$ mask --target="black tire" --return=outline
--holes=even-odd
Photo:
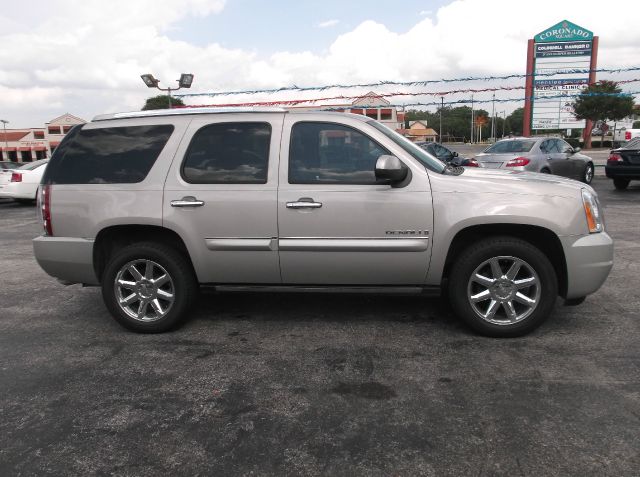
[[[551,171],[547,168],[545,168],[540,171],[540,172],[544,174],[551,174]]]
[[[626,179],[615,179],[613,180],[614,186],[617,190],[625,190],[628,186],[630,182],[630,180]]]
[[[558,293],[558,283],[555,271],[550,261],[538,248],[523,240],[507,236],[498,236],[485,239],[465,249],[454,263],[449,276],[449,295],[453,309],[460,318],[475,331],[483,335],[493,337],[513,337],[527,334],[542,324],[549,315],[555,303]],[[473,307],[482,308],[486,302],[487,313],[494,299],[493,295],[485,301],[472,305],[473,287],[478,285],[470,279],[485,262],[498,258],[502,259],[501,264],[507,262],[512,258],[523,262],[522,273],[533,269],[531,276],[538,279],[537,285],[521,289],[524,294],[530,293],[536,296],[536,305],[531,307],[529,312],[521,311],[522,320],[506,323],[494,323],[482,318]],[[503,313],[506,322],[507,304],[498,303],[494,318],[497,320],[503,318],[499,315]],[[518,310],[528,308],[513,297],[508,300]],[[513,290],[507,293],[516,294],[515,284]],[[500,293],[506,292],[501,288]]]
[[[190,308],[197,296],[198,290],[198,283],[188,258],[173,248],[162,244],[151,242],[143,242],[126,246],[113,255],[106,266],[102,279],[102,294],[106,307],[118,323],[131,330],[142,333],[158,333],[167,331],[177,326],[188,314]],[[166,306],[166,315],[147,318],[145,312],[141,319],[133,318],[120,306],[118,296],[125,288],[116,286],[116,277],[124,270],[126,265],[133,264],[137,267],[145,261],[155,263],[158,267],[152,270],[166,272],[170,279],[170,294],[174,295],[171,302],[162,302],[160,306]],[[160,315],[150,304],[152,314]],[[129,289],[133,295],[141,293]],[[128,275],[131,284],[133,275]],[[153,293],[153,291],[144,290],[148,293]],[[138,297],[138,303],[143,302]],[[145,304],[145,310],[149,310]]]
[[[594,176],[595,168],[594,170],[594,165],[591,163],[587,163],[581,179],[583,183],[590,184],[592,181]]]

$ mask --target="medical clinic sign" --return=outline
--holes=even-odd
[[[526,93],[524,121],[524,135],[529,136],[532,130],[586,128],[586,121],[574,118],[572,104],[576,95],[590,84],[595,83],[595,71],[577,73],[573,70],[592,70],[596,69],[598,40],[589,30],[565,20],[540,33],[528,42]]]

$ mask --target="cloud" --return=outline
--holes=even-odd
[[[108,2],[85,0],[48,0],[29,18],[15,2],[2,11],[0,38],[0,112],[15,126],[37,126],[62,113],[69,112],[89,119],[99,113],[139,109],[146,98],[156,93],[144,87],[138,75],[149,72],[162,80],[161,86],[173,85],[181,72],[195,73],[193,92],[283,87],[294,84],[301,85],[371,82],[384,80],[413,81],[474,75],[524,73],[526,60],[526,43],[533,35],[565,18],[590,29],[600,36],[599,66],[640,66],[640,31],[635,24],[640,15],[640,2],[626,2],[624,16],[618,17],[614,28],[599,9],[583,8],[583,0],[565,0],[559,7],[557,0],[538,0],[535,8],[528,11],[526,19],[505,0],[457,0],[420,19],[407,31],[393,31],[384,23],[369,20],[338,36],[319,53],[295,49],[296,39],[291,38],[291,49],[266,56],[247,50],[224,47],[215,42],[203,46],[171,39],[166,35],[178,22],[190,16],[224,14],[224,0],[184,0],[180,2],[153,0],[112,0]],[[285,96],[248,96],[226,97],[220,103],[279,98]],[[217,102],[219,98],[186,98],[191,105]],[[440,90],[461,87],[459,83],[432,85],[421,89]],[[486,88],[488,82],[473,85]],[[510,96],[520,96],[522,92],[512,92]]]
[[[320,28],[326,28],[336,26],[339,22],[339,20],[335,19],[329,19],[331,20],[324,21],[317,24],[317,27]]]
[[[420,16],[427,16],[432,14],[434,12],[431,10],[421,10],[419,13]]]

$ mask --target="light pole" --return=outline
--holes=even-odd
[[[442,115],[444,104],[444,98],[445,97],[441,96],[441,103],[440,114],[439,137],[439,142],[442,143]]]
[[[10,122],[1,118],[0,121],[3,125],[4,134],[5,144],[5,148],[8,148],[8,142],[6,132],[6,124],[7,124]]]
[[[168,91],[169,109],[173,108],[172,107],[171,100],[171,91],[176,91],[182,88],[190,88],[193,81],[194,75],[192,74],[186,74],[182,73],[179,80],[176,80],[179,84],[178,88],[169,88],[171,87],[163,88],[159,87],[160,80],[156,79],[152,74],[145,74],[141,75],[143,82],[150,88],[156,88],[162,91]]]

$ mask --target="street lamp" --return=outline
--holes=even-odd
[[[176,91],[182,88],[190,88],[192,84],[194,76],[193,74],[186,74],[182,73],[179,80],[175,80],[179,83],[178,88],[169,88],[171,87],[163,88],[159,87],[160,80],[156,79],[152,74],[144,74],[140,76],[148,88],[156,88],[162,91],[168,91],[169,109],[171,109],[171,91]]]
[[[8,148],[8,141],[6,133],[6,124],[7,124],[10,122],[1,118],[0,121],[3,125],[4,134],[5,144],[5,148]]]

